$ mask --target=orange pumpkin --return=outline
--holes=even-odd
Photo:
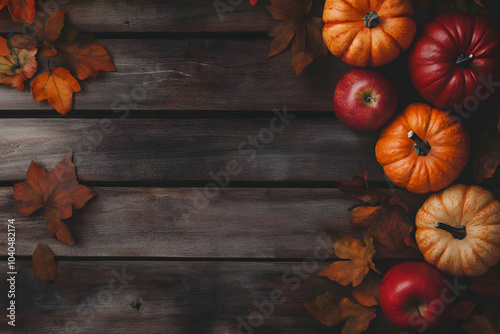
[[[410,191],[417,193],[424,193],[441,190],[450,184],[460,173],[468,160],[470,152],[470,143],[468,134],[464,126],[456,122],[450,114],[441,110],[422,103],[416,103],[410,105],[389,125],[383,130],[376,146],[376,158],[383,167],[388,178],[397,186],[406,188]]]
[[[323,15],[324,24],[323,31],[323,38],[331,53],[340,58],[347,63],[356,66],[381,66],[395,59],[401,52],[409,47],[414,37],[416,30],[415,22],[411,17],[415,13],[411,4],[408,0],[326,0]]]
[[[500,260],[500,204],[490,192],[478,186],[455,185],[438,194],[431,195],[417,213],[416,220],[416,240],[419,248],[428,263],[432,264],[442,271],[457,276],[477,276],[483,274]]]

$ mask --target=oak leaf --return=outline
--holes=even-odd
[[[378,189],[370,187],[367,182],[367,174],[365,170],[364,178],[357,176],[353,177],[351,181],[339,183],[339,188],[342,192],[361,200],[362,202],[348,209],[350,213],[351,220],[351,224],[357,228],[364,229],[374,237],[376,241],[384,245],[390,250],[394,252],[398,252],[406,245],[416,247],[416,244],[410,235],[414,227],[409,218],[408,214],[409,210],[405,203],[395,196],[389,196]]]
[[[323,22],[322,18],[316,17],[310,14],[313,0],[271,0],[271,5],[267,6],[268,11],[273,15],[274,19],[283,21],[270,32],[269,36],[273,38],[268,56],[271,57],[285,50],[292,40],[294,39],[292,46],[292,64],[298,77],[304,68],[308,65],[315,59],[325,59],[328,53],[328,49],[324,43],[322,35]]]
[[[73,101],[73,93],[81,90],[81,87],[76,79],[70,74],[68,70],[59,67],[49,71],[37,77],[31,82],[31,86],[34,100],[39,101],[47,99],[48,103],[56,109],[60,113],[64,115],[71,109]]]
[[[37,62],[35,58],[38,49],[33,49],[29,50],[25,49],[19,49],[11,46],[9,49],[9,56],[0,56],[0,82],[9,86],[20,90],[24,90],[24,81],[31,78],[35,73],[37,69]]]
[[[55,278],[57,270],[57,264],[51,251],[47,246],[42,244],[38,244],[33,254],[32,260],[33,264],[34,275],[42,281],[53,281]]]
[[[341,299],[328,291],[326,294],[318,296],[314,301],[305,303],[305,306],[308,312],[317,320],[326,326],[332,327],[340,324],[345,321],[341,334],[357,334],[363,332],[368,328],[370,321],[376,317],[376,313],[374,309],[357,304],[345,297]]]
[[[81,38],[75,33],[69,33],[65,35],[66,41],[63,43],[54,45],[58,53],[78,79],[81,80],[85,79],[91,76],[96,77],[99,71],[108,71],[115,72],[116,68],[112,61],[110,56],[104,47],[100,44],[94,42],[93,37],[89,36],[85,36]]]
[[[379,304],[379,289],[382,278],[382,276],[373,272],[369,272],[367,276],[363,280],[361,284],[353,288],[352,289],[352,294],[355,299],[362,305],[367,306],[374,306]]]
[[[30,215],[37,210],[43,208],[48,230],[62,242],[71,245],[75,243],[68,227],[61,219],[65,219],[71,217],[73,209],[81,209],[87,201],[96,194],[87,187],[79,184],[76,178],[75,166],[72,162],[72,152],[67,157],[62,160],[48,175],[43,168],[33,161],[32,161],[27,173],[27,181],[15,184],[14,187],[14,196],[18,202],[18,210],[26,216]]]
[[[34,24],[35,10],[35,0],[0,0],[0,9],[2,9],[6,4],[12,17],[15,22],[23,20],[30,24]]]
[[[491,132],[485,134],[481,144],[481,147],[474,161],[473,168],[474,177],[477,183],[481,183],[484,179],[492,177],[500,164],[500,133]]]
[[[345,259],[348,261],[335,261],[317,275],[326,277],[345,286],[350,284],[354,287],[358,286],[371,269],[379,273],[372,260],[375,254],[375,250],[373,246],[373,238],[365,232],[363,232],[363,241],[346,235],[336,234],[332,236],[332,245],[336,256],[341,259]]]

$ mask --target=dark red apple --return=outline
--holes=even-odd
[[[444,320],[453,295],[449,288],[445,279],[438,270],[424,262],[408,261],[397,264],[387,271],[381,282],[379,299],[381,308],[389,321],[402,329],[423,331],[423,330],[437,326]]]
[[[338,83],[334,95],[334,110],[337,118],[351,130],[365,132],[379,130],[393,115],[397,106],[397,94],[394,85],[385,77],[381,74],[372,70],[362,69],[358,69],[348,72]]]

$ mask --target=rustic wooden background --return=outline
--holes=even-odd
[[[82,81],[82,92],[76,94],[73,110],[63,118],[45,102],[33,102],[31,93],[0,87],[0,239],[1,273],[7,272],[6,219],[16,218],[17,286],[17,325],[14,331],[5,322],[6,280],[1,279],[1,333],[238,333],[238,327],[275,288],[282,291],[286,299],[252,331],[256,333],[339,333],[341,327],[330,329],[310,318],[302,303],[328,291],[342,292],[338,285],[315,275],[332,260],[321,261],[310,273],[294,274],[326,237],[330,230],[359,236],[359,232],[349,227],[347,208],[357,201],[341,194],[334,184],[362,174],[367,165],[371,182],[406,199],[413,216],[426,197],[391,188],[375,158],[374,149],[379,133],[353,133],[339,123],[332,112],[332,98],[337,81],[352,68],[331,55],[326,61],[313,63],[297,79],[291,65],[289,51],[267,60],[270,40],[267,34],[277,23],[265,8],[269,1],[261,0],[254,8],[244,0],[219,17],[211,1],[195,0],[78,0],[59,6],[67,12],[67,21],[81,31],[95,34],[112,56],[118,71]],[[66,246],[50,236],[40,215],[25,217],[17,212],[11,186],[22,180],[32,159],[50,170],[72,150],[79,180],[98,194],[67,221],[75,239],[75,246]],[[276,109],[297,116],[250,160],[238,150],[239,145],[268,127]],[[53,283],[42,283],[32,274],[31,255],[38,243],[47,244],[59,260],[58,275]],[[408,79],[405,53],[398,60],[379,69],[396,83],[400,97],[399,109],[421,100]],[[201,209],[194,204],[213,174],[224,171],[230,161],[237,161],[242,170]],[[488,114],[488,103],[465,121],[471,133],[474,159],[483,129],[496,123]],[[377,244],[377,264],[382,270],[403,259],[422,259],[412,248],[395,255]],[[400,333],[397,329],[387,326],[380,311],[368,333]],[[0,14],[0,34],[18,30],[5,9]],[[470,162],[457,182],[474,183]],[[499,195],[500,178],[496,176],[484,185]],[[447,322],[446,333],[460,333],[457,323]],[[416,21],[424,22],[429,15],[419,12]]]

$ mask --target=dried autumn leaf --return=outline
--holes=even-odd
[[[468,288],[471,290],[483,295],[490,296],[500,296],[500,274],[492,267],[487,273],[478,277],[473,278],[475,282]]]
[[[379,304],[379,289],[382,278],[382,276],[372,272],[369,273],[363,280],[361,284],[356,287],[352,288],[352,294],[355,299],[362,305],[367,306],[374,306]]]
[[[73,100],[73,93],[82,90],[77,80],[70,74],[68,70],[59,67],[49,71],[37,77],[31,82],[31,86],[34,100],[39,101],[47,99],[48,103],[56,109],[60,113],[64,115],[71,109]]]
[[[54,280],[56,275],[57,269],[57,264],[51,251],[47,246],[42,244],[38,244],[33,254],[32,260],[33,264],[34,275],[42,281],[50,281]]]
[[[43,45],[44,52],[46,56],[55,56],[57,52],[53,44],[61,35],[61,31],[64,25],[65,15],[65,11],[59,11],[48,17],[45,13],[42,12],[37,15],[35,22],[33,26],[37,34],[37,38],[39,43]]]
[[[292,46],[292,64],[298,77],[303,69],[315,59],[325,59],[328,53],[328,49],[324,43],[322,35],[323,22],[322,18],[316,17],[310,14],[313,0],[271,0],[271,5],[267,6],[268,11],[273,15],[274,19],[283,21],[268,34],[273,39],[268,57],[271,57],[285,50],[292,40],[294,39]]]
[[[482,145],[475,159],[473,167],[474,177],[476,182],[480,183],[487,178],[491,178],[494,174],[497,168],[500,163],[500,134],[494,133],[487,133],[483,139]]]
[[[398,197],[390,197],[384,204],[376,205],[365,203],[353,207],[349,209],[351,218],[351,224],[360,229],[364,229],[374,237],[376,241],[384,245],[390,250],[394,252],[400,251],[405,245],[405,241],[408,242],[407,238],[413,229],[413,227],[408,216],[409,209]]]
[[[9,49],[6,38],[0,37],[0,56],[4,56],[9,57],[10,51],[9,53]]]
[[[70,68],[75,75],[80,81],[91,76],[93,77],[97,76],[99,70],[102,71],[117,71],[108,53],[102,45],[94,42],[92,38],[84,38],[75,40],[71,40],[61,44],[54,45],[58,53]]]
[[[250,0],[250,3],[253,7],[257,2],[257,0]]]
[[[468,334],[494,334],[496,333],[494,328],[490,321],[484,316],[480,315],[473,315],[471,316],[471,320],[470,322],[460,327]]]
[[[14,187],[14,197],[18,202],[18,210],[26,216],[30,215],[35,211],[44,207],[44,216],[47,222],[47,228],[51,234],[55,234],[58,240],[70,245],[75,244],[68,227],[60,220],[71,217],[73,208],[78,209],[82,208],[87,201],[96,194],[87,187],[79,184],[76,178],[75,166],[72,162],[72,152],[67,157],[62,160],[48,175],[43,168],[33,161],[32,161],[27,173],[27,181],[15,184]]]
[[[317,275],[326,277],[345,286],[351,284],[355,287],[359,285],[367,274],[370,268],[376,272],[381,273],[376,269],[372,259],[375,254],[375,250],[373,246],[373,238],[365,232],[363,232],[363,241],[346,235],[337,234],[332,237],[332,245],[336,256],[342,259],[346,259],[349,261],[335,261]]]
[[[9,52],[9,57],[5,56],[0,56],[0,82],[9,86],[20,90],[24,90],[24,81],[31,78],[35,73],[37,69],[37,62],[35,58],[38,49],[29,50],[10,47]]]
[[[463,321],[467,320],[476,306],[477,305],[473,302],[467,301],[461,301],[459,302],[454,304],[449,311],[448,314],[449,317]]]
[[[22,34],[12,36],[9,40],[9,42],[11,46],[19,49],[29,49],[31,50],[36,48],[37,44],[37,40],[33,37]]]
[[[23,20],[30,24],[34,24],[35,10],[35,5],[34,0],[0,0],[0,10],[7,4],[10,13],[14,21]]]
[[[332,327],[346,321],[341,332],[343,334],[357,334],[363,332],[368,328],[370,321],[374,319],[376,316],[375,310],[355,303],[347,298],[342,298],[342,299],[329,292],[319,296],[313,302],[307,302],[304,304],[308,312],[317,320],[326,326]]]

